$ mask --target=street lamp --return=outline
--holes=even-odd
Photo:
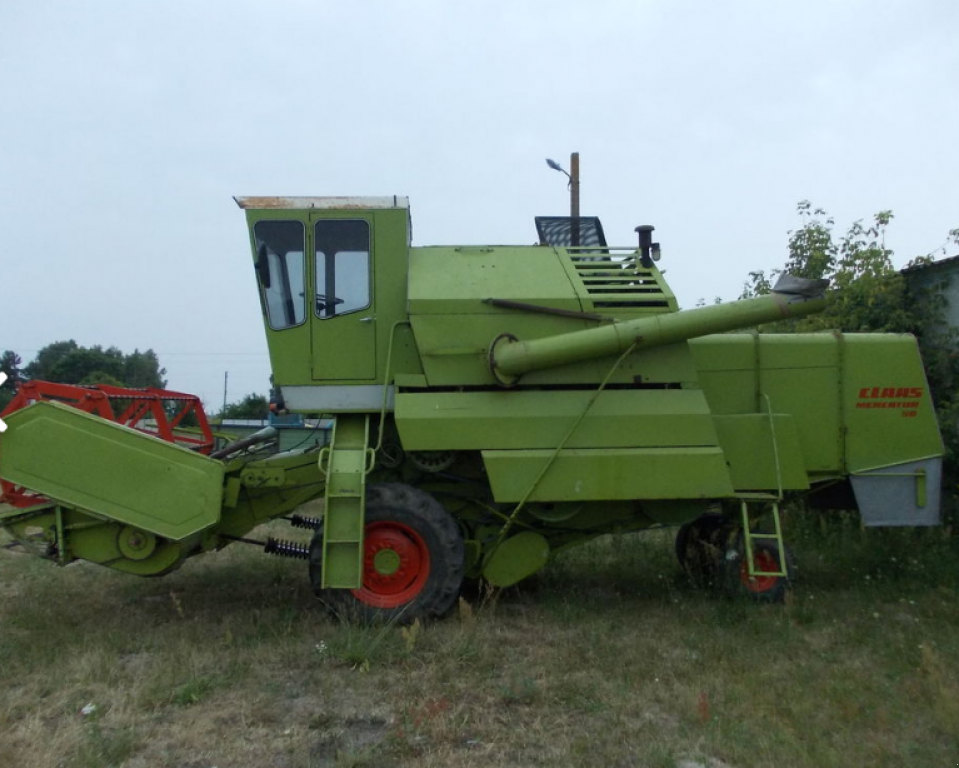
[[[551,169],[564,173],[569,180],[568,185],[570,192],[570,245],[577,248],[580,244],[580,230],[579,177],[579,152],[573,152],[570,157],[571,173],[562,168],[560,164],[547,157],[546,162]]]

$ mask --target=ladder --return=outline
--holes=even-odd
[[[330,445],[323,448],[318,459],[320,471],[326,475],[325,501],[325,518],[323,530],[321,587],[357,589],[362,586],[365,515],[365,477],[372,467],[373,452],[368,446],[369,415],[339,415],[335,421]]]
[[[762,576],[775,577],[784,577],[788,576],[786,557],[780,518],[779,500],[774,497],[757,496],[740,496],[740,502],[744,547],[747,560],[748,573],[750,577]],[[776,542],[779,566],[779,570],[761,570],[757,569],[753,552],[755,540],[772,540]],[[773,532],[753,532],[750,517],[749,506],[750,502],[755,503],[769,504],[772,512]]]
[[[779,502],[783,499],[782,475],[773,412],[770,399],[766,393],[758,392],[759,399],[765,406],[765,412],[769,421],[772,452],[777,478],[777,496],[763,494],[744,494],[740,496],[740,505],[743,534],[743,542],[747,560],[748,574],[751,578],[759,576],[770,577],[788,577],[787,564],[780,518],[780,509]],[[776,542],[779,566],[779,570],[757,570],[753,550],[755,540],[772,540]],[[774,532],[753,532],[750,518],[749,507],[750,502],[770,505]]]

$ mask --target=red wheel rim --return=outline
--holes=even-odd
[[[351,592],[357,600],[369,606],[380,608],[394,608],[405,604],[414,599],[424,588],[429,576],[430,568],[429,551],[421,536],[410,527],[394,521],[383,521],[368,524],[365,530],[363,587]]]
[[[760,575],[750,576],[747,558],[743,557],[740,570],[741,582],[748,591],[755,593],[767,592],[775,587],[780,577],[776,576],[766,576]],[[759,550],[754,552],[753,559],[755,570],[762,571],[780,571],[779,564],[776,558],[766,550]]]

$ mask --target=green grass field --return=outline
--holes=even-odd
[[[604,539],[563,555],[529,586],[466,602],[446,622],[406,628],[345,626],[329,619],[311,595],[303,562],[271,558],[243,545],[189,561],[178,573],[145,581],[84,564],[63,569],[9,550],[0,551],[0,762],[4,768],[154,768],[287,768],[334,766],[646,766],[697,768],[898,766],[947,767],[959,764],[959,541],[936,531],[862,531],[849,521],[828,527],[792,525],[789,535],[800,563],[796,588],[784,606],[761,606],[717,598],[689,588],[674,561],[671,531]]]

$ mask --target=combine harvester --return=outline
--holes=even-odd
[[[185,395],[127,390],[31,391],[26,387],[2,415],[9,428],[0,438],[0,476],[4,481],[0,523],[24,547],[63,566],[79,558],[142,576],[168,573],[190,556],[242,541],[307,561],[316,594],[341,615],[404,621],[445,615],[454,604],[465,579],[509,586],[537,572],[561,549],[607,534],[678,525],[677,553],[690,575],[761,600],[780,600],[788,584],[788,563],[778,515],[786,494],[803,494],[811,508],[859,510],[866,525],[935,525],[939,520],[941,441],[916,342],[910,335],[727,333],[819,311],[826,284],[785,276],[771,295],[680,312],[660,269],[651,227],[639,227],[639,248],[608,247],[598,220],[586,217],[539,217],[540,246],[411,247],[409,202],[404,197],[312,198],[243,197],[236,201],[245,212],[280,410],[336,416],[331,443],[321,449],[275,453],[263,450],[273,436],[269,430],[214,453],[202,439],[184,445],[174,432]],[[246,538],[255,527],[278,516],[315,530],[311,546]],[[168,423],[154,417],[150,433],[126,409],[165,401]],[[320,496],[326,501],[322,520],[294,515],[297,506]],[[122,400],[123,409],[93,406]]]

